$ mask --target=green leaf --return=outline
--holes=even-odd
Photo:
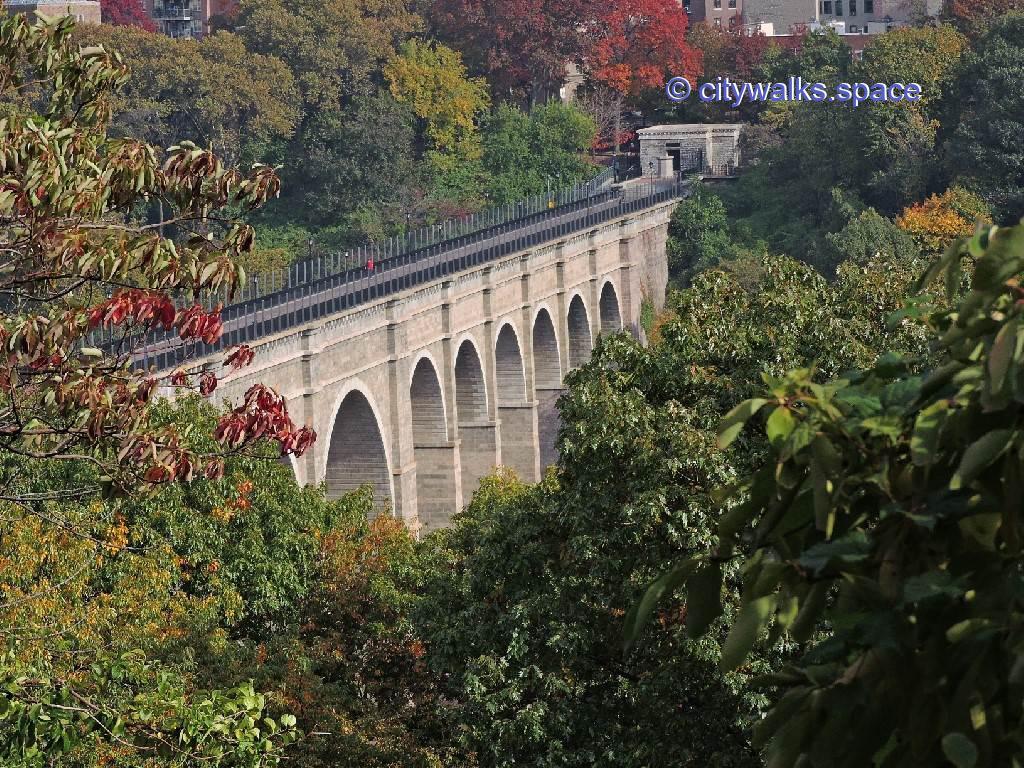
[[[991,390],[995,395],[1002,390],[1011,363],[1016,349],[1019,322],[1019,318],[1015,318],[1002,327],[997,335],[989,355],[988,366],[991,379]]]
[[[744,661],[773,614],[777,601],[777,596],[773,594],[753,600],[742,607],[723,647],[720,668],[724,671],[733,670]]]
[[[798,613],[790,628],[790,634],[797,643],[804,643],[809,639],[815,628],[826,603],[831,583],[827,581],[820,581],[813,584],[801,603]]]
[[[959,466],[950,483],[950,489],[957,490],[973,482],[981,473],[995,462],[1010,446],[1014,433],[1013,429],[1003,429],[989,432],[970,445],[964,453]]]
[[[719,448],[724,450],[735,440],[742,431],[747,422],[762,408],[768,404],[768,400],[756,398],[745,401],[734,408],[723,418],[719,425],[718,444]]]
[[[772,445],[776,446],[787,439],[796,425],[796,420],[792,413],[787,407],[779,406],[773,410],[767,421],[766,428],[767,435]]]
[[[943,399],[938,401],[919,413],[916,419],[911,439],[911,445],[912,461],[915,466],[928,466],[934,462],[942,429],[946,422],[949,406],[948,401]]]
[[[974,743],[964,734],[958,732],[954,732],[945,735],[942,740],[942,748],[945,755],[957,768],[972,768],[976,765],[978,757],[978,750]]]

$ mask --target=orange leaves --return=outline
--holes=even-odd
[[[108,530],[104,545],[107,552],[113,556],[125,548],[128,544],[128,527],[123,515],[118,514],[115,519],[115,524]]]
[[[251,508],[252,503],[248,496],[254,488],[254,484],[249,480],[239,483],[235,490],[237,494],[235,498],[226,500],[223,505],[216,506],[211,511],[211,517],[220,522],[225,524],[230,522],[234,518],[238,512],[243,512]]]
[[[926,200],[906,208],[896,221],[899,226],[910,234],[925,255],[941,253],[948,244],[959,237],[971,234],[978,222],[991,223],[986,204],[981,199],[961,187],[952,187],[941,195],[933,195]]]

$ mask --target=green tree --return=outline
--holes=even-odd
[[[953,108],[949,119],[950,135],[946,148],[952,170],[991,205],[997,222],[1012,224],[1024,217],[1024,153],[1019,138],[1024,132],[1024,95],[1016,85],[1024,75],[1024,13],[1011,13],[993,23],[971,52],[966,55],[949,99]]]
[[[119,52],[133,74],[121,91],[114,107],[114,131],[167,147],[173,145],[179,136],[187,135],[200,145],[211,145],[229,164],[271,161],[274,146],[291,138],[299,121],[301,104],[291,71],[277,58],[247,52],[241,38],[228,33],[216,33],[200,41],[170,38],[134,27],[91,26],[79,28],[75,36],[90,45],[101,45]]]
[[[856,265],[863,266],[873,259],[882,259],[908,267],[920,269],[921,263],[919,251],[910,235],[892,221],[869,208],[859,213],[841,229],[824,237],[833,252],[819,267],[830,274],[841,264],[849,261]]]
[[[987,229],[954,245],[921,282],[945,272],[947,297],[960,295],[966,259],[970,264],[970,289],[954,306],[926,317],[929,335],[938,348],[935,365],[913,376],[913,361],[897,354],[886,355],[874,365],[831,381],[807,367],[767,380],[768,391],[735,407],[722,421],[720,444],[727,448],[749,422],[757,425],[771,447],[763,463],[728,492],[715,547],[676,568],[671,583],[686,583],[689,599],[714,597],[720,581],[695,576],[730,562],[743,561],[743,601],[723,650],[722,668],[740,665],[765,628],[807,644],[799,660],[765,679],[781,695],[757,731],[773,765],[852,766],[1010,765],[1024,758],[1021,735],[1020,656],[1021,459],[1019,402],[1023,381],[1019,339],[1024,227]],[[811,634],[820,621],[825,632],[815,641]],[[690,631],[699,636],[705,628],[695,620]]]
[[[699,183],[690,196],[680,202],[673,212],[669,227],[667,246],[670,279],[680,286],[688,285],[696,273],[716,265],[723,259],[728,259],[734,250],[728,228],[728,219],[725,207],[720,198]]]
[[[426,543],[431,563],[417,620],[441,692],[447,729],[484,766],[523,764],[546,766],[737,766],[761,764],[748,743],[748,730],[768,701],[750,692],[748,677],[777,669],[791,646],[762,647],[741,674],[718,676],[706,663],[719,654],[724,625],[703,640],[692,641],[684,634],[685,617],[703,612],[713,600],[673,601],[662,606],[655,625],[634,654],[623,657],[619,646],[628,612],[665,559],[706,551],[720,512],[712,492],[755,465],[768,446],[762,441],[747,440],[744,453],[724,454],[714,447],[718,416],[759,389],[764,373],[778,375],[816,360],[831,374],[874,361],[879,349],[896,348],[920,354],[925,344],[911,323],[887,329],[882,318],[902,305],[905,283],[889,265],[876,261],[857,268],[845,265],[834,284],[792,259],[765,259],[759,278],[746,288],[736,276],[716,269],[698,273],[691,288],[674,295],[674,318],[660,326],[660,343],[647,348],[623,334],[601,340],[590,364],[571,374],[561,403],[560,466],[540,486],[527,486],[504,474],[485,481],[464,514]],[[724,594],[728,603],[738,593],[739,575],[731,570]]]
[[[501,105],[485,123],[483,133],[483,167],[489,177],[488,190],[492,199],[499,203],[511,202],[546,191],[572,185],[593,175],[596,169],[584,156],[595,136],[596,128],[593,120],[572,106],[553,102],[534,108],[528,115],[514,106]]]
[[[955,75],[960,57],[968,47],[966,38],[949,26],[901,28],[876,37],[865,49],[863,59],[853,66],[853,75],[858,81],[872,83],[914,82],[922,86],[921,100],[917,103],[896,105],[871,103],[855,110],[851,116],[864,141],[862,162],[874,170],[864,193],[866,199],[887,213],[894,214],[902,207],[921,198],[933,187],[942,170],[938,157],[938,134],[942,95]]]
[[[359,220],[359,209],[382,210],[382,201],[392,204],[421,181],[407,170],[411,159],[409,115],[391,99],[381,95],[387,86],[382,69],[397,56],[401,44],[422,28],[422,19],[402,0],[367,3],[362,0],[341,0],[288,2],[255,0],[240,4],[237,30],[249,51],[281,60],[292,73],[301,96],[302,114],[294,139],[283,151],[289,161],[283,172],[284,188],[283,212],[287,220],[319,229]],[[344,232],[339,244],[362,239],[359,232]]]

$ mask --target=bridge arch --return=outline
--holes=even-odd
[[[534,318],[532,335],[534,363],[535,397],[537,404],[538,435],[540,466],[542,471],[557,461],[556,441],[560,423],[560,417],[556,404],[562,390],[562,376],[558,341],[551,315],[547,307],[540,307]]]
[[[381,428],[382,420],[374,399],[368,388],[360,382],[356,381],[343,388],[337,399],[332,415],[330,437],[325,457],[323,474],[329,498],[335,499],[364,485],[372,485],[374,493],[374,512],[379,512],[388,501],[395,499],[389,449]]]
[[[520,404],[527,400],[525,368],[518,334],[511,323],[505,323],[499,330],[495,346],[495,354],[497,389],[497,405],[502,406]]]
[[[574,369],[584,364],[589,360],[593,346],[589,317],[585,303],[581,295],[577,293],[572,299],[569,306],[567,319],[569,348],[569,369]]]
[[[448,523],[457,510],[456,466],[453,447],[448,440],[446,411],[440,379],[436,365],[429,353],[422,353],[414,365],[409,387],[416,485],[417,511],[419,522],[423,529],[430,530]]]
[[[551,314],[547,308],[542,306],[537,311],[534,317],[532,334],[535,380],[535,387],[540,388],[561,388],[562,376],[558,340]]]
[[[488,419],[488,394],[480,355],[476,342],[468,336],[462,340],[457,348],[454,368],[455,380],[456,416],[458,423],[481,422]]]
[[[415,360],[410,378],[410,399],[412,406],[412,422],[414,442],[444,442],[448,440],[447,421],[447,410],[441,386],[436,362],[429,352],[423,351]]]
[[[599,303],[599,312],[601,329],[601,333],[614,333],[622,330],[623,326],[619,300],[615,285],[609,280],[604,283],[601,291]]]
[[[467,335],[460,342],[457,348],[454,367],[455,383],[456,417],[460,444],[461,482],[462,501],[468,502],[482,477],[490,473],[498,462],[497,425],[490,417],[487,387],[479,349],[474,337]]]

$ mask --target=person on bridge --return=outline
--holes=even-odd
[[[374,259],[372,255],[370,255],[367,260],[366,265],[367,270],[371,272],[374,271],[375,265]]]

